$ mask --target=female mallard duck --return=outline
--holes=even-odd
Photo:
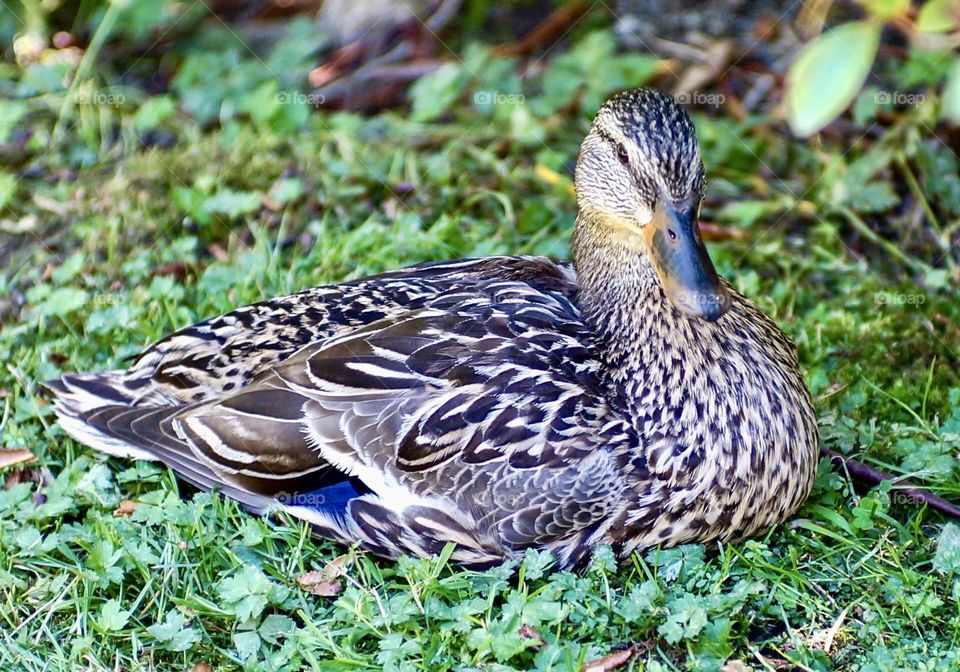
[[[76,439],[111,455],[160,461],[200,488],[217,489],[255,511],[284,510],[315,525],[321,535],[387,556],[432,554],[454,541],[453,559],[475,566],[495,563],[531,547],[551,549],[564,567],[578,564],[599,544],[610,544],[620,556],[651,546],[742,537],[766,530],[798,509],[811,488],[818,456],[818,427],[792,344],[769,318],[717,276],[698,231],[697,215],[706,181],[693,125],[684,110],[668,95],[644,88],[616,95],[600,109],[578,156],[576,175],[578,214],[573,235],[573,264],[539,257],[498,257],[435,262],[254,304],[178,331],[145,350],[128,371],[67,375],[49,383],[61,425]]]

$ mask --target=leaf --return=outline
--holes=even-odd
[[[342,589],[342,582],[338,579],[333,579],[325,578],[322,572],[316,571],[312,571],[306,573],[297,579],[299,585],[307,592],[314,595],[321,596],[330,597],[338,595]]]
[[[960,571],[960,526],[953,523],[948,523],[942,531],[939,537],[933,562],[933,566],[936,570],[946,574]]]
[[[408,92],[412,102],[412,110],[411,115],[414,121],[421,122],[432,121],[447,112],[458,98],[466,83],[467,77],[461,66],[454,63],[449,63],[442,66],[435,71],[418,79]]]
[[[123,499],[119,504],[113,513],[114,517],[129,517],[133,515],[140,503],[136,501]]]
[[[849,201],[851,208],[860,213],[877,213],[885,211],[900,203],[900,199],[890,181],[882,180],[864,185],[860,188],[849,192]]]
[[[14,465],[33,462],[37,459],[28,449],[0,449],[0,469],[6,468]]]
[[[270,614],[264,618],[258,629],[258,633],[262,639],[270,643],[276,644],[281,635],[290,635],[296,628],[296,622],[290,617],[278,614]]]
[[[71,313],[79,309],[87,304],[89,300],[89,295],[86,291],[73,287],[58,287],[51,292],[42,303],[38,306],[40,314],[44,316],[63,316]]]
[[[189,650],[194,644],[200,640],[200,634],[193,628],[185,627],[186,621],[185,616],[176,609],[172,609],[167,613],[164,621],[148,627],[147,632],[154,637],[168,651],[181,652]]]
[[[953,64],[942,93],[942,100],[940,114],[941,117],[955,124],[960,124],[960,58],[956,58]]]
[[[707,613],[702,599],[691,594],[687,594],[671,601],[668,605],[670,614],[666,622],[659,627],[658,631],[669,644],[675,644],[684,639],[696,638],[708,623]]]
[[[844,24],[820,36],[805,46],[788,70],[786,100],[788,121],[795,134],[805,137],[817,132],[837,117],[853,100],[868,75],[878,48],[881,25],[865,21]]]
[[[344,554],[331,561],[320,571],[310,571],[301,576],[296,580],[302,589],[311,594],[321,596],[336,596],[341,592],[342,586],[340,579],[346,572],[346,564],[349,559],[348,555]]]
[[[238,656],[242,661],[254,655],[259,650],[261,642],[258,633],[251,631],[245,631],[243,632],[238,632],[234,634],[234,644],[238,652]]]
[[[174,98],[168,95],[162,95],[149,98],[139,107],[133,117],[134,128],[139,133],[144,133],[157,127],[173,115],[176,110],[176,104]]]
[[[554,555],[551,551],[543,550],[539,551],[535,549],[530,548],[526,550],[521,566],[523,573],[525,579],[532,581],[541,578],[546,572],[557,561]]]
[[[613,611],[621,615],[626,620],[632,623],[640,621],[644,617],[654,614],[654,605],[661,595],[659,587],[655,581],[649,580],[632,587],[630,593],[618,602]]]
[[[0,101],[0,143],[5,143],[16,126],[27,113],[27,104],[23,101],[5,99]]]
[[[208,212],[224,215],[230,219],[236,219],[244,215],[251,214],[259,209],[261,202],[260,194],[256,192],[235,191],[228,188],[224,188],[205,200],[203,206]]]
[[[272,584],[259,568],[247,564],[241,571],[221,581],[217,587],[217,591],[231,612],[241,621],[245,621],[260,615],[268,603]]]
[[[624,666],[633,658],[636,653],[635,648],[631,646],[621,651],[615,652],[601,658],[585,662],[582,668],[582,672],[608,672]]]
[[[119,601],[115,599],[110,599],[103,606],[99,617],[96,622],[102,631],[109,632],[115,632],[120,630],[125,626],[129,619],[131,612],[122,608]]]
[[[939,33],[951,31],[960,26],[960,9],[957,5],[955,0],[929,0],[921,6],[916,22],[916,26],[919,31],[926,33]]]

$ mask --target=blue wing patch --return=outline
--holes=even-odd
[[[284,505],[313,509],[326,515],[344,518],[349,501],[373,491],[357,478],[351,477],[345,480],[310,491],[283,494],[276,497]]]

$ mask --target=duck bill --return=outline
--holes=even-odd
[[[657,208],[653,222],[646,227],[649,248],[653,264],[667,298],[683,313],[709,321],[716,321],[729,309],[731,300],[729,292],[718,276],[699,233],[696,206],[682,207],[660,204]]]

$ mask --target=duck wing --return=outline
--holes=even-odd
[[[566,565],[578,561],[623,511],[628,482],[639,466],[631,462],[632,430],[607,406],[589,335],[574,304],[559,293],[545,292],[526,281],[498,279],[474,283],[470,290],[434,296],[421,308],[386,317],[307,346],[259,373],[245,387],[208,399],[158,410],[148,407],[101,407],[81,414],[81,424],[152,454],[203,487],[217,487],[259,511],[278,506],[317,525],[323,535],[363,546],[382,555],[435,553],[451,540],[458,545],[454,558],[472,565],[489,564],[529,546],[553,547]]]
[[[111,379],[119,402],[162,404],[203,401],[245,386],[263,370],[292,356],[302,348],[387,318],[418,310],[439,300],[467,296],[480,284],[496,279],[526,282],[541,292],[572,300],[577,290],[576,275],[569,263],[538,257],[503,256],[424,263],[350,282],[311,288],[295,294],[251,304],[175,332],[143,351],[129,370]]]

